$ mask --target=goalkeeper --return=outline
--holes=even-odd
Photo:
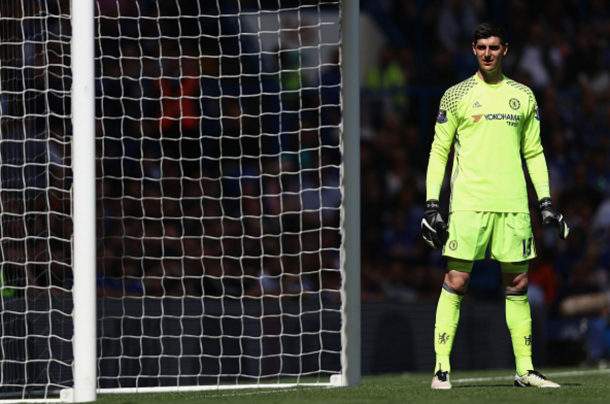
[[[544,225],[556,225],[561,239],[566,239],[569,229],[561,214],[556,211],[551,203],[547,168],[540,140],[540,118],[535,97],[529,88],[504,76],[502,72],[502,61],[508,50],[504,29],[495,23],[483,23],[474,28],[472,49],[478,63],[478,72],[471,77],[447,90],[441,100],[429,161],[426,180],[426,208],[422,224],[422,236],[432,248],[443,248],[443,255],[448,258],[448,266],[437,307],[435,329],[435,342],[436,363],[432,385],[432,389],[449,389],[451,368],[449,358],[459,318],[460,303],[467,287],[474,260],[484,259],[488,247],[492,258],[500,262],[505,290],[507,324],[510,331],[516,363],[515,387],[560,387],[534,370],[532,362],[532,347],[531,316],[528,298],[528,261],[536,256],[529,214],[527,190],[522,164],[523,157],[539,200]],[[451,144],[455,142],[448,226],[439,215],[439,197]]]

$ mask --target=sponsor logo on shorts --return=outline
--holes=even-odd
[[[457,248],[458,244],[456,240],[453,240],[449,242],[449,245],[448,245],[451,250],[455,251]]]
[[[513,110],[517,110],[520,108],[520,104],[519,100],[515,98],[511,98],[509,101],[509,105]]]

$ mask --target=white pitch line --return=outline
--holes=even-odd
[[[266,390],[250,392],[240,393],[227,394],[209,395],[203,395],[196,397],[191,397],[191,399],[208,398],[233,397],[238,396],[260,395],[265,394],[272,394],[290,392],[300,391],[315,390],[315,388],[308,388],[298,389],[294,388],[294,389],[270,390]]]
[[[600,369],[596,370],[578,371],[564,372],[560,372],[548,373],[544,376],[553,377],[562,377],[575,376],[595,374],[606,373],[610,373],[610,369]],[[504,380],[510,380],[514,379],[514,376],[502,376],[500,377],[471,378],[467,378],[451,380],[452,383],[479,382],[489,381]]]

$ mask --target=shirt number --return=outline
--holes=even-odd
[[[523,253],[523,258],[526,258],[530,256],[532,251],[532,249],[533,237],[531,237],[527,239],[522,239]]]

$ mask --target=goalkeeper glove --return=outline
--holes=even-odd
[[[436,249],[443,246],[446,242],[449,236],[446,223],[443,220],[439,212],[439,200],[430,200],[426,201],[426,207],[421,224],[422,237],[429,246]]]
[[[543,225],[552,225],[556,226],[558,230],[559,236],[562,240],[566,239],[569,233],[569,228],[563,217],[560,213],[556,211],[552,205],[550,198],[546,197],[539,201],[543,221],[542,222]]]

